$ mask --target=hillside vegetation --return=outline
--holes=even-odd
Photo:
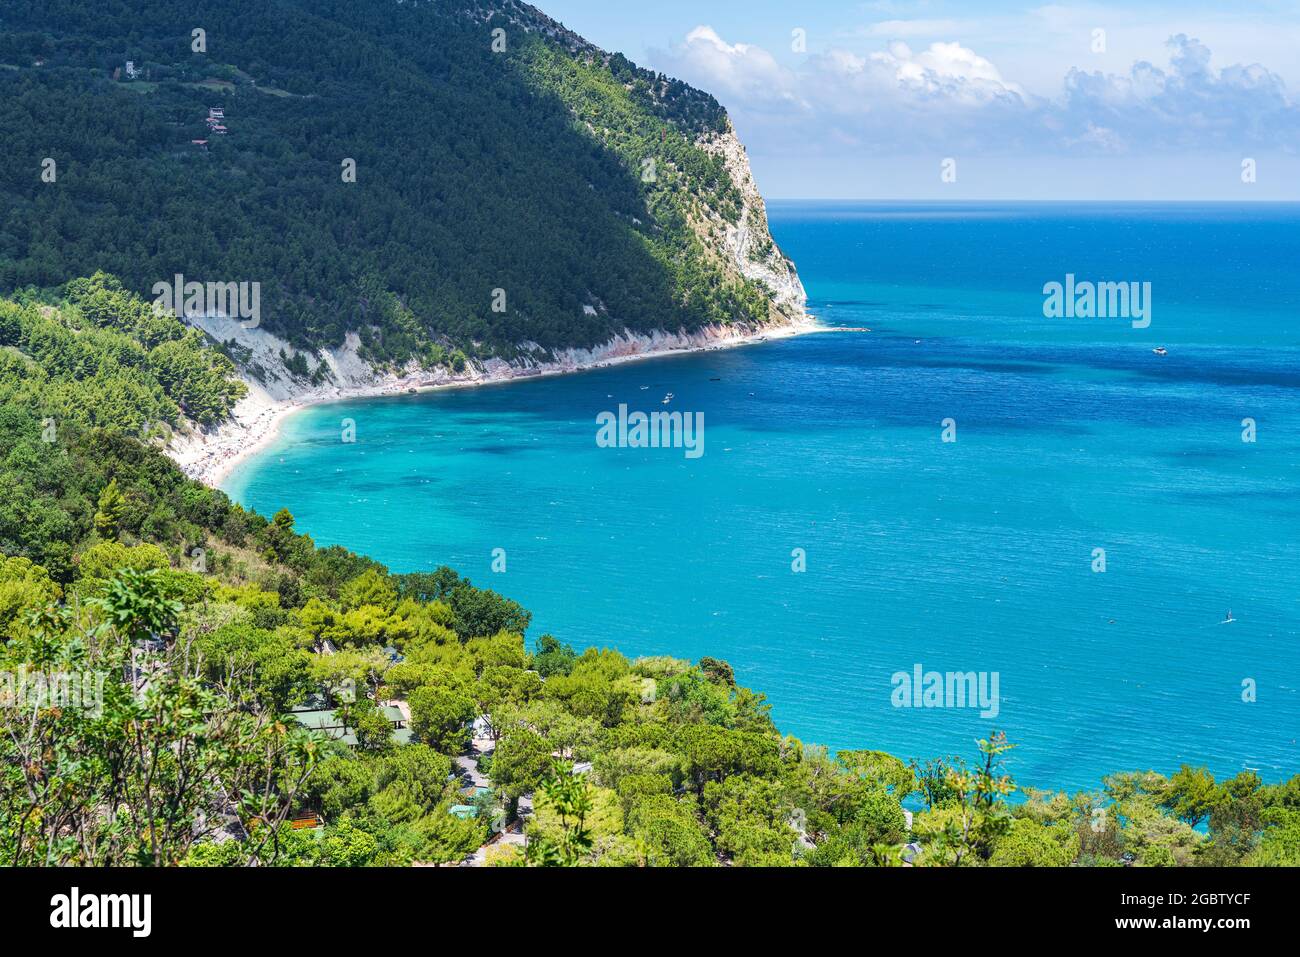
[[[451,355],[516,357],[520,348],[592,347],[619,333],[769,322],[781,314],[770,289],[743,276],[706,223],[739,223],[745,203],[722,158],[698,144],[731,129],[724,111],[709,95],[598,50],[525,4],[512,2],[357,0],[212,0],[199,5],[172,0],[9,0],[0,37],[0,113],[0,290],[56,287],[70,277],[105,270],[141,296],[178,273],[193,281],[261,283],[261,326],[300,348],[336,347],[356,331],[365,357],[379,364],[448,362]],[[205,119],[211,106],[223,108],[225,133],[211,133]],[[193,30],[203,29],[205,52],[193,52]],[[763,219],[756,246],[771,246]],[[355,181],[345,181],[345,161],[355,162]]]

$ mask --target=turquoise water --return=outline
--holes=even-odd
[[[315,407],[289,419],[278,445],[233,473],[226,490],[267,514],[285,504],[320,544],[343,543],[405,572],[450,564],[475,582],[517,598],[535,613],[532,637],[549,630],[570,644],[615,646],[627,655],[715,656],[731,661],[741,682],[767,693],[781,729],[836,748],[879,748],[907,757],[973,752],[973,739],[998,726],[1020,745],[1010,766],[1019,780],[1042,787],[1093,788],[1108,771],[1199,763],[1227,775],[1249,766],[1271,781],[1300,770],[1300,494],[1300,337],[1294,322],[1300,297],[1300,208],[1293,206],[1138,206],[773,203],[775,238],[799,266],[814,312],[830,325],[871,327],[872,333],[827,333],[511,385]],[[705,413],[705,455],[689,460],[680,449],[598,449],[595,416],[620,404],[652,412],[670,390],[674,409]],[[1152,282],[1152,326],[1139,331],[1122,319],[1044,319],[1042,285],[1070,271],[1080,279]],[[927,670],[997,672],[1001,712],[990,721],[971,708],[893,708],[891,676],[921,663]],[[341,419],[356,420],[356,444],[340,442]],[[940,421],[956,419],[957,442],[942,443]],[[1258,441],[1242,442],[1242,419],[1257,420]],[[494,548],[506,549],[507,572],[490,571]],[[791,572],[794,548],[806,550],[807,572]],[[1106,549],[1106,572],[1092,571],[1093,548]],[[1242,701],[1243,680],[1255,682],[1257,701]]]

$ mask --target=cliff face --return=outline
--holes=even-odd
[[[726,132],[702,135],[696,144],[700,149],[722,158],[729,176],[742,195],[743,207],[737,222],[730,223],[715,214],[704,221],[705,240],[726,250],[731,263],[739,274],[762,285],[772,293],[772,314],[774,319],[792,322],[806,321],[806,293],[793,262],[781,252],[770,233],[764,200],[755,183],[745,149],[728,120]]]

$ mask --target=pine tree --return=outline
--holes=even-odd
[[[119,489],[115,479],[111,479],[99,496],[94,521],[96,529],[103,539],[112,540],[117,538],[122,518],[126,508],[126,501]]]

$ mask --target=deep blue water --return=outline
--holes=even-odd
[[[610,645],[629,655],[717,656],[731,661],[741,682],[768,694],[781,729],[834,748],[881,748],[905,757],[965,753],[995,725],[1020,744],[1010,765],[1019,781],[1041,787],[1093,788],[1108,771],[1202,764],[1227,775],[1249,766],[1271,781],[1300,770],[1300,335],[1300,206],[781,203],[769,209],[777,242],[797,263],[815,313],[830,325],[871,328],[871,333],[826,333],[525,383],[317,407],[289,419],[278,446],[239,469],[226,484],[234,497],[267,513],[286,504],[320,544],[343,543],[405,572],[448,564],[534,610],[533,637],[549,630],[573,646]],[[620,404],[653,412],[669,390],[675,409],[705,413],[705,455],[692,461],[675,449],[599,449],[594,417]],[[1083,279],[1152,282],[1152,326],[1139,330],[1123,319],[1044,319],[1042,286],[1069,273]],[[1002,702],[995,721],[971,709],[893,708],[891,675],[920,663],[928,670],[998,672]],[[957,442],[941,443],[941,419],[957,420]],[[357,443],[340,442],[341,419],[356,420]],[[507,572],[490,571],[492,549],[506,549]],[[807,572],[791,572],[793,548],[806,550]],[[1244,418],[1257,421],[1257,442],[1242,442]],[[1092,571],[1093,548],[1106,549],[1106,572]],[[1242,701],[1245,680],[1255,682],[1257,701]]]

